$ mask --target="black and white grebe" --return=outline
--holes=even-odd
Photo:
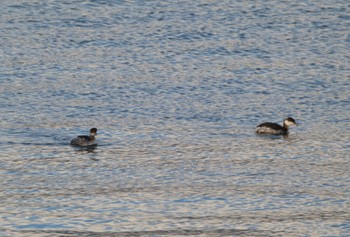
[[[95,136],[97,133],[97,129],[95,128],[91,128],[90,131],[90,135],[88,136],[84,135],[78,136],[72,140],[71,141],[71,145],[78,146],[90,146],[97,145],[96,141]]]
[[[266,134],[279,135],[284,135],[288,134],[288,130],[289,126],[297,124],[293,118],[289,117],[285,119],[283,123],[283,126],[280,125],[275,123],[267,122],[261,124],[256,127],[256,133]]]

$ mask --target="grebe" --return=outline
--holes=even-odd
[[[275,123],[267,122],[261,124],[256,127],[256,133],[270,134],[277,135],[284,135],[288,134],[288,130],[289,126],[297,124],[293,118],[289,117],[285,119],[283,123],[283,126],[279,126],[281,125]]]
[[[97,132],[97,129],[95,128],[91,128],[90,131],[90,135],[88,136],[84,135],[78,136],[72,140],[71,141],[71,145],[78,146],[88,146],[97,145],[95,141],[96,141],[95,136]]]

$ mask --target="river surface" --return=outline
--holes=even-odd
[[[191,236],[350,236],[350,4],[347,0],[293,1],[208,1],[142,1],[92,0],[88,1],[2,0],[0,12],[0,236]],[[255,135],[255,125],[268,121],[280,123],[290,115],[300,124],[291,128],[288,137]],[[92,126],[98,129],[98,147],[81,149],[70,146],[70,140],[78,135],[87,134]]]

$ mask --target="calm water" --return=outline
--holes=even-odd
[[[350,4],[347,0],[331,1],[121,1],[104,0],[78,1],[2,0],[0,11],[0,149],[0,236],[309,236],[350,236],[350,30]],[[289,137],[257,136],[254,132],[256,124],[267,121],[282,123],[286,116],[294,117],[300,125],[292,128]],[[68,144],[74,136],[88,133],[90,127],[97,127],[99,147],[92,149],[78,149]]]

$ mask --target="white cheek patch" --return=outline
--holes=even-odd
[[[289,126],[296,124],[295,123],[288,120],[286,120],[285,123],[288,127]]]

